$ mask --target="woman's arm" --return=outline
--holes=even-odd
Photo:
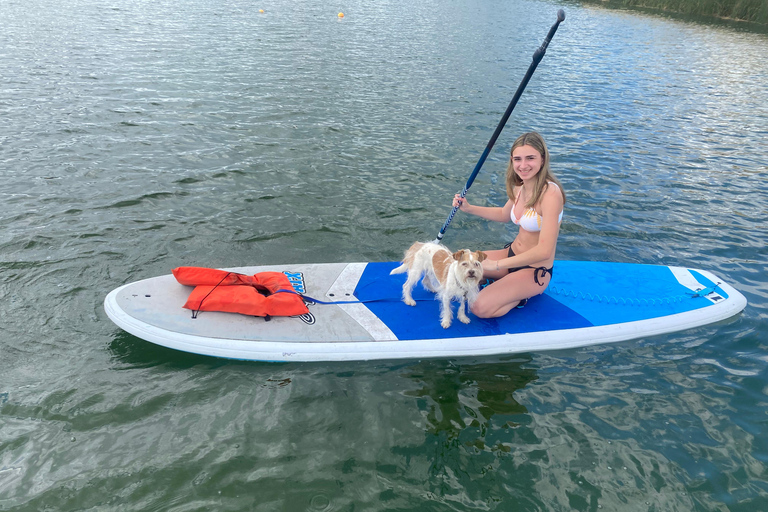
[[[483,261],[484,270],[496,270],[497,263],[499,270],[526,266],[554,259],[559,230],[559,215],[563,208],[562,194],[556,187],[549,187],[541,201],[539,206],[542,218],[542,225],[537,244],[529,250],[509,258],[504,258],[496,262],[488,260]]]
[[[484,207],[472,205],[465,198],[461,199],[459,194],[456,194],[453,201],[453,206],[459,205],[459,209],[462,211],[488,220],[500,222],[509,222],[511,219],[510,214],[513,204],[509,199],[503,207]]]

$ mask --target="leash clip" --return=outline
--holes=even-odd
[[[693,298],[700,297],[704,297],[713,293],[715,293],[719,285],[723,283],[719,282],[710,287],[705,287],[699,290],[692,292],[687,293]]]

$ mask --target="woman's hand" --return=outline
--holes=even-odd
[[[499,260],[494,260],[486,259],[482,261],[483,272],[488,272],[497,271],[501,269],[499,269]]]
[[[471,205],[466,199],[461,197],[461,195],[457,193],[454,197],[452,204],[453,208],[458,206],[461,211],[466,211]]]

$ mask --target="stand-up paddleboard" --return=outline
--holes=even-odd
[[[420,284],[413,290],[417,306],[407,306],[400,300],[405,274],[390,276],[389,272],[400,264],[395,262],[318,264],[248,267],[227,269],[248,275],[266,271],[285,272],[296,291],[308,297],[309,314],[298,317],[250,317],[232,313],[200,312],[195,319],[191,311],[182,308],[193,288],[178,284],[171,274],[120,286],[105,298],[105,310],[110,319],[122,329],[146,341],[181,351],[226,358],[263,361],[339,361],[492,355],[563,349],[626,340],[683,330],[720,321],[739,313],[746,307],[746,297],[708,271],[674,267],[621,263],[556,261],[553,279],[545,293],[529,300],[525,308],[515,309],[499,319],[479,319],[470,313],[471,324],[464,324],[455,319],[447,330],[440,325],[438,300]]]

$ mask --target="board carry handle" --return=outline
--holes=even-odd
[[[546,50],[560,23],[565,20],[565,13],[563,9],[559,9],[557,13],[557,21],[553,24],[548,33],[541,46],[535,50],[531,63],[526,73],[489,141],[485,149],[481,155],[472,173],[466,183],[460,195],[461,199],[465,197],[474,180],[478,174],[485,161],[496,141],[506,124],[519,99],[542,58],[544,57]],[[443,226],[440,230],[434,243],[439,243],[443,237],[460,206],[454,206]]]

